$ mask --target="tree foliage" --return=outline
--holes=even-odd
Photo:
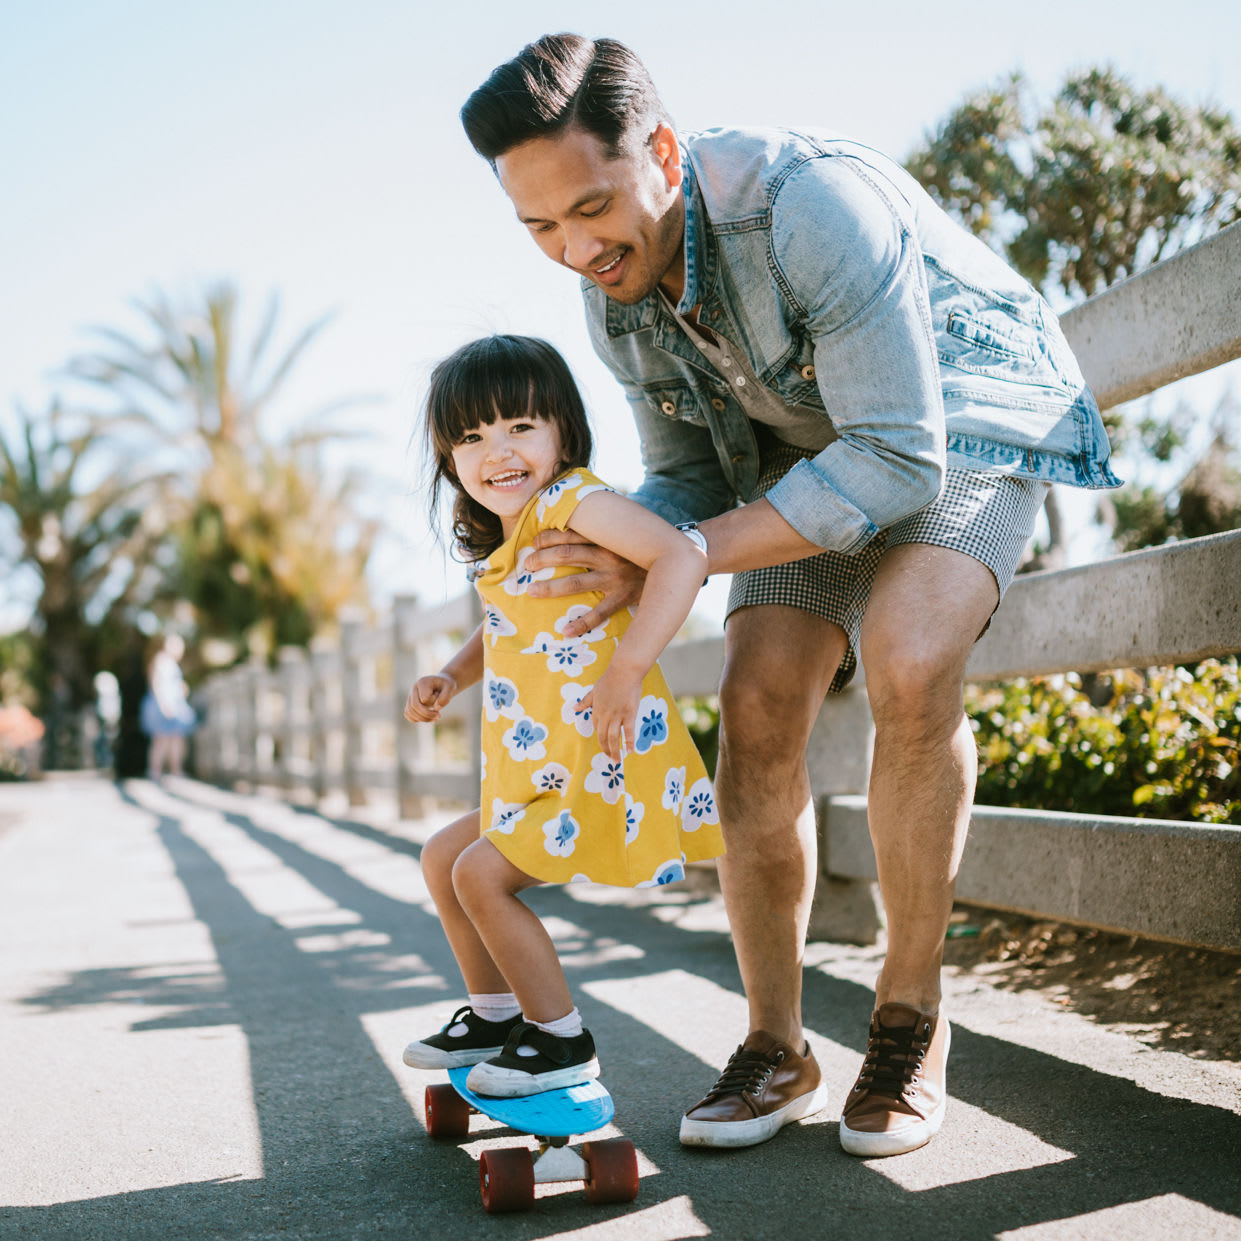
[[[940,204],[959,218],[1053,300],[1090,295],[1241,218],[1241,133],[1226,110],[1183,103],[1158,87],[1141,90],[1112,68],[1096,68],[1071,76],[1048,106],[1041,106],[1020,73],[967,98],[909,159],[907,166]]]
[[[1075,812],[1241,824],[1241,679],[1235,659],[1206,661],[1197,667],[1113,672],[1102,678],[1083,678],[1075,675],[1019,680],[1001,687],[969,688],[966,703],[980,751],[978,803]]]
[[[15,535],[7,557],[9,573],[23,564],[39,577],[39,592],[31,634],[35,651],[30,670],[40,707],[46,712],[54,700],[69,710],[92,700],[92,676],[105,662],[127,610],[149,599],[154,588],[151,567],[168,516],[161,500],[166,479],[142,461],[130,461],[94,419],[54,403],[39,417],[18,409],[14,431],[0,438],[0,504],[9,511]]]
[[[269,299],[251,340],[242,340],[237,287],[223,282],[180,307],[162,293],[136,304],[144,329],[135,335],[105,328],[95,330],[98,348],[71,360],[67,371],[105,399],[107,416],[140,431],[154,452],[181,465],[185,511],[173,529],[176,561],[168,580],[169,594],[194,604],[199,633],[228,640],[241,655],[256,643],[269,651],[283,643],[304,643],[347,602],[365,600],[365,567],[378,524],[357,514],[358,479],[347,473],[331,478],[322,462],[322,447],[348,434],[328,424],[329,416],[359,400],[341,399],[303,416],[291,430],[279,435],[270,424],[289,377],[328,321],[323,318],[301,329],[287,346],[278,345],[279,299]]]

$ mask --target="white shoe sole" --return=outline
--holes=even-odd
[[[827,1105],[827,1087],[821,1083],[815,1090],[793,1100],[775,1112],[743,1121],[701,1121],[683,1115],[680,1128],[680,1140],[683,1145],[727,1148],[753,1146],[771,1138],[785,1125],[820,1111]]]
[[[536,1075],[483,1063],[477,1064],[467,1077],[467,1088],[477,1094],[495,1098],[516,1098],[581,1084],[600,1076],[600,1065],[596,1058],[584,1064]]]
[[[502,1051],[502,1046],[457,1052],[449,1052],[421,1042],[413,1042],[404,1049],[402,1059],[407,1066],[420,1069],[443,1069],[470,1066],[497,1055]]]
[[[845,1152],[860,1157],[883,1157],[906,1153],[918,1149],[929,1142],[942,1125],[946,1111],[947,1096],[945,1095],[936,1111],[926,1120],[912,1122],[899,1129],[878,1133],[852,1130],[842,1116],[840,1124],[840,1143]],[[945,1063],[951,1046],[951,1028],[945,1020],[945,1042],[943,1054]]]
[[[932,1116],[924,1121],[918,1121],[900,1129],[878,1133],[852,1130],[842,1118],[840,1126],[840,1143],[845,1152],[860,1157],[882,1157],[902,1154],[918,1149],[928,1143],[941,1127],[946,1110],[946,1101]]]

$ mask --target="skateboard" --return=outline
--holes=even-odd
[[[627,1202],[635,1199],[640,1184],[634,1145],[624,1138],[583,1142],[580,1153],[569,1145],[571,1137],[589,1134],[607,1124],[614,1116],[614,1104],[608,1091],[598,1080],[518,1098],[496,1098],[477,1095],[465,1086],[470,1067],[449,1069],[449,1083],[427,1086],[425,1096],[427,1134],[434,1139],[460,1139],[468,1136],[471,1113],[478,1112],[519,1132],[537,1138],[538,1148],[514,1147],[483,1151],[479,1160],[479,1179],[483,1208],[489,1213],[526,1210],[534,1205],[536,1183],[583,1182],[587,1200],[593,1204]]]

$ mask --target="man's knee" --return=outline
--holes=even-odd
[[[914,633],[903,633],[869,641],[863,636],[863,657],[868,695],[877,730],[895,728],[911,732],[937,731],[941,726],[954,725],[961,713],[964,660],[958,644],[939,641],[933,636]]]

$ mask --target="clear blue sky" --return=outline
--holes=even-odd
[[[624,486],[640,479],[635,437],[623,399],[588,347],[573,277],[544,260],[523,233],[486,166],[469,151],[455,114],[464,98],[499,63],[546,30],[623,38],[643,56],[680,128],[734,124],[815,124],[846,132],[903,158],[965,93],[1020,68],[1047,94],[1074,68],[1110,62],[1141,85],[1161,84],[1190,101],[1214,101],[1241,117],[1241,5],[1208,0],[1181,11],[1150,2],[1005,4],[950,9],[902,0],[863,6],[822,0],[596,3],[592,0],[429,0],[222,0],[194,5],[165,0],[4,0],[0,19],[0,423],[18,402],[37,410],[57,388],[54,369],[84,344],[87,325],[136,326],[128,301],[159,287],[177,294],[226,275],[237,280],[252,312],[278,289],[288,332],[331,309],[337,317],[309,356],[278,415],[288,420],[342,393],[369,392],[383,399],[355,416],[373,435],[350,453],[376,477],[369,497],[392,529],[373,566],[376,595],[411,589],[432,601],[462,589],[430,546],[408,442],[429,365],[468,337],[500,329],[545,335],[564,350],[582,383],[596,421],[602,471]],[[0,627],[22,623],[21,584],[0,588]]]

